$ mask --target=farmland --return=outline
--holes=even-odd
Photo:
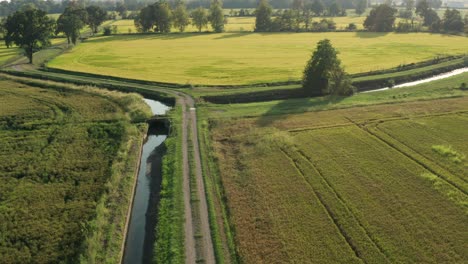
[[[49,62],[49,67],[82,72],[92,72],[107,75],[145,80],[184,84],[245,84],[294,80],[299,80],[306,62],[309,58],[316,42],[324,38],[329,38],[334,46],[341,52],[340,57],[349,73],[364,72],[389,68],[433,58],[439,55],[467,53],[468,39],[464,37],[416,33],[403,34],[387,33],[347,32],[349,33],[271,33],[267,34],[245,33],[202,34],[132,35],[93,38]]]
[[[0,65],[6,62],[7,60],[12,58],[20,54],[20,50],[19,49],[14,47],[10,48],[7,48],[4,42],[0,42]]]
[[[0,80],[0,166],[2,190],[0,194],[0,259],[5,263],[77,263],[79,259],[86,262],[116,261],[119,257],[127,206],[130,200],[129,194],[132,187],[134,171],[145,125],[140,122],[149,115],[149,109],[137,95],[125,95],[113,92],[101,92],[96,90],[16,78],[19,82],[4,79]],[[34,87],[23,83],[28,83],[48,88]]]
[[[468,128],[468,96],[457,87],[467,78],[465,74],[460,76],[410,88],[402,88],[354,96],[343,100],[321,98],[232,105],[204,105],[202,111],[213,155],[212,161],[219,169],[211,176],[222,190],[222,198],[228,207],[226,216],[231,224],[236,248],[240,259],[246,263],[274,263],[297,262],[340,263],[459,263],[467,261],[466,240],[468,235],[464,227],[468,219],[466,174],[468,147],[464,133]]]

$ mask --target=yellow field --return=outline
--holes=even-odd
[[[200,34],[135,35],[102,37],[90,39],[68,52],[51,61],[49,67],[145,80],[186,84],[246,84],[300,79],[305,65],[318,41],[325,38],[330,39],[332,43],[340,52],[339,56],[350,73],[364,72],[388,68],[429,59],[439,55],[468,53],[468,38],[464,37],[422,33],[401,34],[387,33],[342,32],[342,33],[244,33]]]

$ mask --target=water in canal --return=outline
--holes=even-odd
[[[143,147],[137,182],[127,234],[124,253],[123,263],[128,264],[151,263],[154,241],[154,231],[157,221],[157,207],[159,203],[159,198],[161,182],[161,163],[164,152],[164,147],[162,144],[167,136],[167,128],[155,126],[151,125],[149,129],[147,137]],[[154,115],[165,114],[169,107],[157,101],[148,99],[143,99],[151,108]]]

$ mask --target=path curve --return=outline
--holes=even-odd
[[[129,81],[111,81],[114,83],[118,83],[124,86],[135,86],[137,92],[141,88],[170,95],[176,97],[176,103],[182,107],[182,141],[183,163],[183,182],[184,204],[185,222],[184,220],[185,242],[185,263],[190,264],[196,263],[197,261],[192,214],[190,180],[190,172],[188,143],[189,139],[188,132],[190,128],[191,132],[191,139],[193,146],[193,153],[195,169],[194,174],[196,179],[198,199],[200,202],[200,217],[203,248],[203,257],[204,263],[212,264],[216,263],[209,221],[209,216],[200,157],[196,110],[194,98],[182,92],[166,88],[155,87],[151,85],[139,84],[133,83]],[[39,72],[29,64],[18,64],[10,66],[12,70],[20,72],[31,71]],[[110,81],[104,78],[90,77],[84,77],[80,76],[80,80],[84,80],[83,84],[87,82],[90,85],[95,85],[94,81],[105,82]],[[54,76],[60,76],[64,81],[68,79],[76,79],[74,75],[62,73],[59,74],[55,73]],[[31,76],[27,78],[47,79],[47,75],[43,78]]]

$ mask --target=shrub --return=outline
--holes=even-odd
[[[112,32],[112,30],[110,26],[105,26],[104,29],[104,33],[103,31],[104,36],[110,36]]]
[[[356,30],[357,28],[356,24],[354,23],[350,23],[347,27],[346,29],[350,31]]]
[[[468,90],[467,85],[464,81],[460,86],[460,89],[463,90]]]

